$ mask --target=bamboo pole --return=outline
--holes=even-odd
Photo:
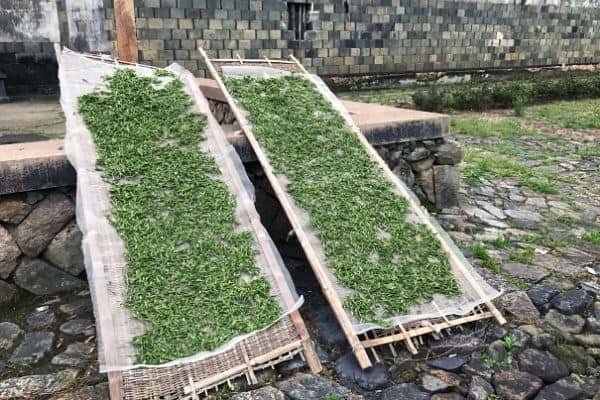
[[[198,49],[204,59],[208,69],[226,98],[237,121],[244,132],[260,163],[276,195],[289,219],[299,241],[321,285],[324,294],[328,300],[341,326],[361,368],[365,369],[372,365],[364,347],[352,329],[352,325],[340,300],[334,290],[331,282],[325,273],[324,268],[311,245],[308,237],[299,218],[293,210],[292,201],[277,178],[266,156],[254,135],[245,117],[239,110],[236,104],[203,48],[199,47]]]
[[[184,393],[188,394],[194,391],[202,390],[206,387],[213,385],[218,382],[232,376],[242,374],[247,368],[246,362],[244,363],[218,374],[209,377],[184,387]],[[291,352],[301,347],[300,341],[295,341],[262,355],[254,358],[248,361],[251,366],[258,366],[283,355]]]
[[[244,59],[242,60],[246,63],[261,63],[284,64],[294,64],[294,62],[293,61],[281,60],[275,60],[271,59],[268,61],[264,59]],[[235,62],[239,63],[240,60],[237,58],[234,58],[230,59],[214,59],[210,60],[213,64],[216,63],[228,63]]]
[[[300,62],[293,54],[290,54],[289,56],[292,61],[301,69],[303,73],[309,75],[309,73],[306,69]]]
[[[112,316],[108,300],[109,298],[108,287],[104,282],[106,278],[102,275],[97,275],[89,283],[91,289],[95,296],[95,304],[98,316],[96,326],[99,331],[103,326],[102,334],[103,340],[107,350],[104,353],[106,364],[113,365],[118,365],[115,352],[116,349],[111,349],[110,346],[116,343],[114,330],[112,329],[113,325]],[[116,371],[108,373],[109,389],[109,395],[112,400],[122,400],[124,394],[123,387],[123,378],[121,372]],[[54,43],[54,48],[59,69],[59,78],[63,72],[62,69],[62,52],[61,47],[58,43]],[[95,259],[94,255],[90,253],[90,259]],[[90,247],[90,252],[93,253],[94,249]],[[110,329],[105,328],[110,327]]]

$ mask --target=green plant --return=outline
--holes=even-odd
[[[256,265],[251,233],[240,230],[235,218],[236,201],[219,178],[220,172],[212,156],[200,150],[206,118],[190,111],[191,101],[179,79],[160,79],[164,84],[160,86],[158,77],[141,77],[129,69],[122,69],[105,78],[107,90],[90,93],[79,98],[79,111],[92,134],[98,153],[97,167],[102,171],[103,179],[111,185],[112,222],[127,249],[127,296],[125,304],[135,317],[148,323],[148,329],[133,340],[136,350],[136,363],[159,364],[206,350],[212,350],[235,336],[268,326],[281,315],[282,310],[271,294],[271,287]]]
[[[503,400],[505,399],[501,396],[496,394],[489,394],[486,400]]]
[[[576,222],[574,217],[568,214],[560,214],[555,217],[556,221],[567,226],[572,227],[575,223]]]
[[[541,193],[558,193],[558,188],[548,174],[539,172],[525,164],[508,157],[472,147],[467,147],[464,152],[464,162],[461,168],[464,179],[469,182],[476,183],[482,178],[489,179],[497,179],[514,178],[519,186],[526,187]]]
[[[410,306],[432,298],[435,293],[453,296],[460,292],[452,273],[448,260],[430,229],[407,221],[409,208],[406,200],[397,194],[376,163],[370,158],[356,135],[347,127],[344,119],[317,90],[312,82],[294,75],[274,79],[254,78],[226,79],[225,83],[233,96],[247,112],[255,136],[267,154],[276,174],[284,176],[287,183],[286,189],[298,207],[306,213],[323,249],[325,262],[341,286],[350,290],[344,301],[345,307],[361,322],[377,321],[383,324],[388,317],[407,312]]]
[[[585,145],[581,147],[577,150],[577,154],[582,158],[596,158],[600,157],[600,144],[596,144],[594,145]]]
[[[536,232],[532,234],[525,235],[520,239],[525,243],[541,245],[542,246],[555,249],[568,246],[570,242],[569,238],[562,237],[557,235],[546,226],[544,225],[539,228]]]
[[[600,229],[592,229],[587,231],[586,231],[583,236],[584,239],[591,243],[595,245],[599,245],[600,247]]]
[[[485,245],[481,243],[477,243],[472,247],[472,251],[473,257],[479,260],[479,265],[483,268],[488,269],[492,271],[496,274],[501,276],[509,282],[523,290],[527,290],[529,288],[529,284],[518,278],[506,273],[500,268],[499,261],[495,258],[490,255]]]
[[[472,251],[474,257],[480,260],[480,265],[485,268],[495,271],[498,271],[498,262],[494,258],[490,256],[486,247],[482,243],[478,243],[473,246]]]
[[[600,102],[596,99],[591,100],[569,101],[560,101],[529,108],[529,115],[535,119],[549,122],[564,128],[581,129],[596,129],[600,128]]]
[[[526,248],[518,250],[514,252],[510,255],[510,260],[519,262],[525,264],[530,264],[533,260],[535,254],[535,250],[532,246],[527,246]]]
[[[523,128],[517,120],[511,118],[487,119],[472,117],[452,117],[451,124],[454,132],[461,135],[465,135],[473,137],[494,137],[508,139],[534,136],[539,133],[531,129]]]
[[[344,400],[344,399],[341,395],[337,394],[327,394],[324,400]]]
[[[496,248],[501,249],[509,247],[511,243],[510,237],[508,235],[504,234],[498,237],[490,242],[491,245]]]
[[[504,347],[509,354],[514,356],[515,355],[519,353],[520,347],[516,340],[511,334],[505,336],[502,340]]]
[[[487,352],[482,355],[482,361],[484,365],[493,370],[503,369],[509,367],[512,360],[512,356],[508,355],[502,360],[498,360],[491,355],[491,354]]]
[[[517,94],[513,97],[512,102],[513,112],[516,117],[521,117],[525,114],[524,113],[525,100],[523,96],[519,94]]]
[[[432,85],[422,88],[416,88],[412,99],[418,108],[434,111],[438,111],[446,109],[461,110],[481,110],[493,108],[512,108],[516,111],[527,105],[555,100],[591,98],[600,97],[600,78],[597,73],[566,77],[543,77],[531,79],[510,80],[449,85]],[[591,127],[598,123],[598,113],[591,114],[584,119],[584,126]]]

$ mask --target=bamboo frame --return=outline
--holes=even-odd
[[[311,265],[326,297],[335,313],[340,324],[360,365],[364,369],[372,365],[368,355],[353,331],[351,322],[344,311],[341,301],[335,292],[329,279],[326,275],[317,255],[311,245],[307,234],[303,229],[300,219],[293,210],[292,201],[277,178],[265,154],[254,135],[246,119],[237,106],[204,50],[200,46],[199,50],[211,74],[222,91],[230,106],[233,113],[251,145],[274,191],[290,221],[296,235]],[[266,59],[255,62],[267,63]],[[229,62],[225,60],[214,60],[218,62]]]
[[[271,186],[282,206],[311,265],[324,294],[333,310],[361,368],[365,369],[373,365],[365,349],[371,348],[376,361],[379,357],[373,348],[378,346],[389,345],[394,353],[393,343],[403,341],[411,353],[417,353],[418,349],[412,339],[414,338],[423,343],[422,336],[426,334],[433,334],[439,337],[443,329],[486,318],[494,317],[501,325],[507,322],[492,302],[486,299],[484,303],[488,311],[477,308],[468,316],[454,318],[445,315],[437,319],[435,323],[429,320],[412,322],[408,328],[398,323],[398,330],[377,330],[373,339],[364,334],[366,338],[362,340],[353,331],[351,322],[343,308],[341,301],[333,289],[332,283],[325,273],[325,269],[309,242],[308,236],[293,209],[293,201],[277,178],[265,154],[253,133],[248,121],[225,86],[218,72],[213,64],[244,63],[265,63],[277,69],[277,64],[295,64],[298,73],[308,75],[308,71],[293,55],[289,56],[291,61],[265,59],[261,60],[217,59],[211,60],[203,48],[198,48],[210,73],[217,83],[258,159]],[[332,98],[336,96],[325,96],[342,115],[369,155],[380,167],[386,176],[394,185],[408,202],[411,208],[419,218],[433,233],[451,262],[481,299],[485,299],[487,296],[444,236],[442,236],[426,212],[409,192],[404,184],[388,167],[362,134],[345,109]],[[427,326],[418,326],[419,322]]]
[[[270,367],[299,355],[306,361],[312,373],[319,373],[322,368],[318,357],[303,320],[298,310],[294,310],[277,321],[271,326],[257,332],[240,341],[231,348],[204,359],[174,366],[142,367],[121,371],[108,372],[109,394],[112,400],[134,400],[150,398],[198,398],[196,393],[202,393],[225,384],[231,385],[230,380],[244,375],[250,384],[258,383],[255,371]],[[200,111],[207,116],[206,135],[211,137],[213,150],[223,155],[229,153],[227,140],[219,125],[210,112],[208,103],[200,91],[192,74],[187,71],[182,77]],[[240,193],[239,199],[256,235],[263,235],[264,229],[251,199],[247,194],[233,160],[229,157],[223,157],[223,173],[231,178],[229,183]],[[282,302],[286,309],[294,309],[295,302],[284,275],[279,267],[276,251],[264,241],[258,241],[267,267],[271,271]],[[113,327],[111,309],[106,299],[110,297],[103,273],[88,282],[96,294],[94,304],[98,328],[105,327]],[[106,328],[102,330],[103,343],[108,344],[118,343],[115,338],[117,334],[112,328]],[[116,353],[110,350],[110,346],[105,346],[104,357],[112,365],[118,365],[115,359]],[[95,60],[127,65],[136,65],[135,63],[119,62],[103,56],[84,55]],[[60,69],[63,58],[60,44],[53,44]],[[146,393],[138,395],[138,390]]]

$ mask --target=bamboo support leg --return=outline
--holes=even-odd
[[[122,400],[124,395],[123,390],[123,380],[121,372],[108,372],[109,391],[109,395],[111,400]]]

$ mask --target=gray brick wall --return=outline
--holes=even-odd
[[[283,58],[294,51],[308,68],[321,75],[395,73],[471,69],[595,63],[600,62],[600,9],[533,5],[526,6],[487,2],[462,2],[450,0],[351,0],[346,15],[343,0],[328,1],[318,0],[314,1],[314,11],[318,12],[311,31],[307,32],[305,40],[294,40],[293,32],[287,28],[288,17],[287,2],[278,0],[138,0],[136,4],[136,18],[141,62],[164,66],[175,60],[200,75],[205,74],[196,46],[204,46],[212,57],[231,58],[237,53],[246,58]],[[114,20],[113,9],[106,8],[107,30],[113,39]]]

